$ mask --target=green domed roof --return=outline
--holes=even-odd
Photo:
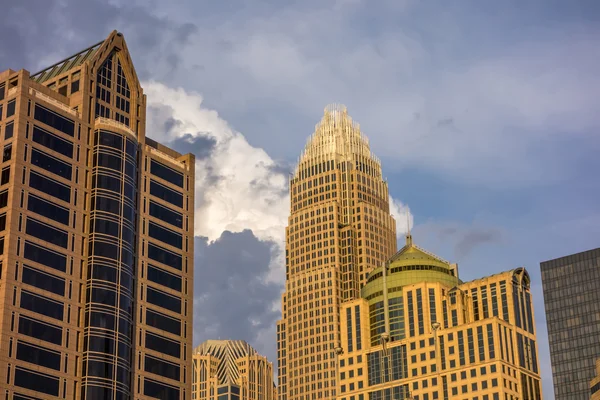
[[[411,235],[409,234],[406,239],[406,245],[387,261],[386,265],[388,269],[387,276],[387,285],[390,298],[403,295],[401,287],[421,282],[440,282],[450,287],[453,287],[461,283],[458,277],[457,266],[413,244]],[[370,273],[366,283],[361,292],[363,298],[367,299],[370,303],[373,301],[379,301],[383,292],[382,265]]]

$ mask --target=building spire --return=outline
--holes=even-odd
[[[413,243],[412,238],[410,227],[410,211],[408,207],[407,208],[406,218],[407,220],[407,227],[406,242],[406,246],[412,246]]]

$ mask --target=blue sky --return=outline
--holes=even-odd
[[[600,73],[600,5],[597,1],[519,0],[490,1],[376,0],[275,1],[271,0],[207,1],[88,1],[84,2],[32,0],[29,6],[15,3],[8,8],[3,29],[0,47],[0,70],[25,68],[34,72],[106,37],[113,28],[123,32],[149,99],[149,136],[202,155],[198,162],[197,241],[196,276],[208,271],[216,285],[196,282],[196,341],[218,336],[248,340],[275,362],[272,338],[282,282],[281,247],[289,204],[284,173],[292,167],[327,103],[342,102],[370,139],[373,151],[380,157],[399,216],[410,206],[415,242],[449,260],[458,262],[463,279],[471,279],[524,265],[532,274],[545,399],[553,399],[538,262],[599,246],[600,230],[599,181]],[[232,293],[245,293],[236,269],[214,267],[222,261],[239,263],[258,278],[246,295],[258,297],[252,307],[217,313],[210,310],[208,298],[221,299],[224,287]],[[10,21],[20,21],[13,32]]]

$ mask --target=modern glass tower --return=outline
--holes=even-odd
[[[361,298],[342,304],[342,344],[339,353],[339,391],[338,400],[372,400],[395,399],[435,400],[462,399],[495,400],[541,400],[542,396],[534,315],[531,298],[529,274],[523,267],[463,283],[458,277],[458,267],[415,245],[408,234],[406,245],[383,265],[372,272],[362,290]]]
[[[395,222],[390,214],[388,187],[382,175],[380,162],[370,150],[368,140],[349,116],[345,107],[333,105],[326,108],[322,119],[309,139],[290,182],[291,207],[286,234],[286,285],[282,300],[282,317],[277,326],[278,360],[278,385],[280,400],[301,400],[331,399],[335,397],[335,364],[334,350],[340,346],[340,307],[343,302],[358,298],[368,273],[397,251]]]
[[[194,155],[182,155],[145,137],[146,101],[123,37],[115,31],[105,40],[38,73],[8,70],[0,73],[0,139],[3,148],[0,199],[0,395],[9,399],[188,399],[191,394],[191,361],[193,280]]]
[[[590,398],[589,382],[594,377],[596,360],[600,357],[600,248],[540,263],[543,287],[555,396],[555,400],[586,400]]]

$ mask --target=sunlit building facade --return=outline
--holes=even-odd
[[[596,367],[595,365],[596,372],[596,376],[591,380],[590,385],[590,396],[591,394],[590,400],[600,400],[600,360],[599,358],[596,362]]]
[[[342,341],[338,351],[339,369],[338,400],[382,400],[386,399],[413,400],[542,400],[536,335],[530,288],[530,278],[525,269],[521,268],[464,283],[459,279],[457,264],[451,264],[413,244],[412,237],[408,234],[406,245],[383,265],[372,272],[362,290],[361,298],[343,304],[341,308]]]
[[[343,106],[333,105],[326,108],[322,119],[309,139],[290,182],[291,207],[286,232],[286,285],[282,300],[282,317],[277,324],[278,364],[278,387],[280,400],[317,400],[335,398],[335,363],[334,350],[340,342],[340,307],[342,303],[359,298],[361,287],[370,271],[396,252],[396,224],[390,213],[388,186],[382,175],[380,162],[370,149],[368,140],[361,132],[359,125],[352,120]]]
[[[540,263],[543,288],[555,396],[555,400],[587,400],[589,396],[589,382],[594,377],[596,360],[600,357],[600,248],[591,250]]]
[[[193,350],[192,400],[275,400],[277,396],[277,390],[274,384],[273,364],[265,357],[261,355],[245,341],[237,340],[208,340]]]
[[[0,212],[0,396],[7,399],[188,399],[191,395],[191,359],[192,349],[194,156],[180,154],[145,137],[146,101],[122,34],[113,31],[107,39],[33,75],[25,70],[0,72],[0,141],[3,149],[1,169]]]

